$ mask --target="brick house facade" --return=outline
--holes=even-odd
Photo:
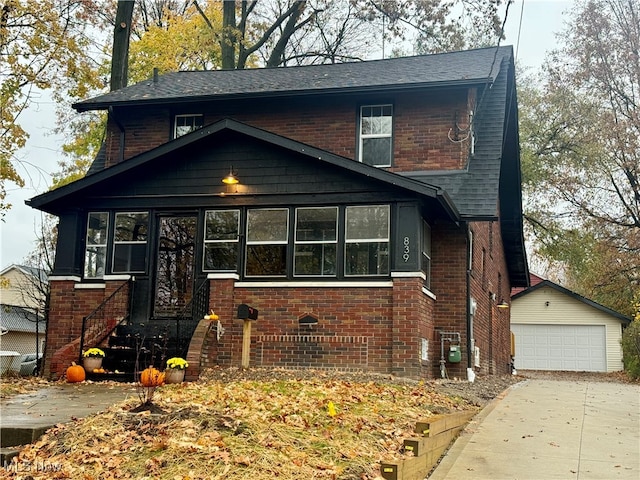
[[[109,120],[103,148],[85,178],[28,201],[31,206],[60,216],[44,371],[56,377],[78,352],[82,319],[125,282],[132,304],[114,316],[135,324],[169,323],[204,290],[208,307],[218,314],[225,332],[218,340],[215,326],[192,319],[188,355],[192,379],[204,367],[240,365],[243,323],[235,318],[238,305],[253,305],[261,312],[252,329],[250,365],[368,370],[416,378],[439,376],[443,351],[448,376],[465,377],[469,368],[481,374],[506,373],[510,367],[509,309],[497,308],[513,286],[527,286],[528,274],[522,231],[519,153],[513,55],[510,46],[453,53],[346,64],[237,71],[173,72],[73,105],[78,111],[109,110]],[[447,354],[452,343],[461,350],[461,362],[448,362]],[[223,185],[220,180],[231,171],[239,177],[239,184]],[[307,313],[319,320],[313,325],[298,321]]]

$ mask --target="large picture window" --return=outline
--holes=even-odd
[[[113,256],[113,273],[142,273],[146,271],[147,246],[148,234],[148,222],[149,216],[147,212],[128,212],[124,213],[115,213]]]
[[[389,246],[390,224],[390,209],[388,205],[379,206],[355,206],[346,208],[345,217],[345,276],[358,276],[385,275],[389,274]]]
[[[294,276],[336,276],[337,250],[337,233],[338,211],[337,207],[323,207],[321,208],[300,208],[296,209],[294,261]]]
[[[84,271],[85,278],[102,278],[105,274],[107,248],[109,215],[107,212],[92,212],[88,213]]]
[[[363,163],[378,167],[387,167],[391,166],[392,158],[392,134],[393,126],[392,105],[374,105],[370,106],[362,106],[360,110],[359,160]]]
[[[213,210],[205,212],[204,251],[203,271],[237,271],[239,240],[240,210]]]
[[[247,277],[262,277],[287,276],[287,262],[288,224],[289,210],[284,208],[278,209],[256,209],[248,210],[247,215],[246,258],[245,272]]]

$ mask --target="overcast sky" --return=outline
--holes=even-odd
[[[25,205],[24,201],[49,189],[51,182],[50,173],[58,169],[57,164],[63,157],[61,150],[62,140],[51,133],[55,123],[54,103],[44,94],[29,110],[21,115],[20,122],[30,135],[26,147],[15,155],[23,162],[16,167],[27,183],[22,189],[11,184],[7,185],[7,199],[13,206],[0,225],[0,270],[12,264],[20,264],[35,247],[36,230],[40,222],[41,213]],[[566,11],[570,9],[573,1],[569,0],[516,0],[509,9],[504,45],[513,45],[516,52],[519,65],[537,68],[543,63],[546,52],[556,46],[555,34],[562,29]]]

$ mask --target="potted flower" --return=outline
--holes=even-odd
[[[101,368],[103,359],[106,356],[103,350],[94,347],[87,350],[83,352],[83,365],[86,371],[92,372],[93,370]]]
[[[165,374],[165,383],[181,383],[184,379],[185,374],[185,370],[188,366],[188,362],[182,358],[178,357],[174,357],[167,360],[167,368]]]

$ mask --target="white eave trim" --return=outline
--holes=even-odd
[[[280,288],[367,288],[389,288],[393,287],[393,281],[339,281],[331,282],[309,281],[284,281],[280,282],[276,281],[262,282],[248,282],[236,282],[234,286],[241,288],[257,288],[261,287]]]

